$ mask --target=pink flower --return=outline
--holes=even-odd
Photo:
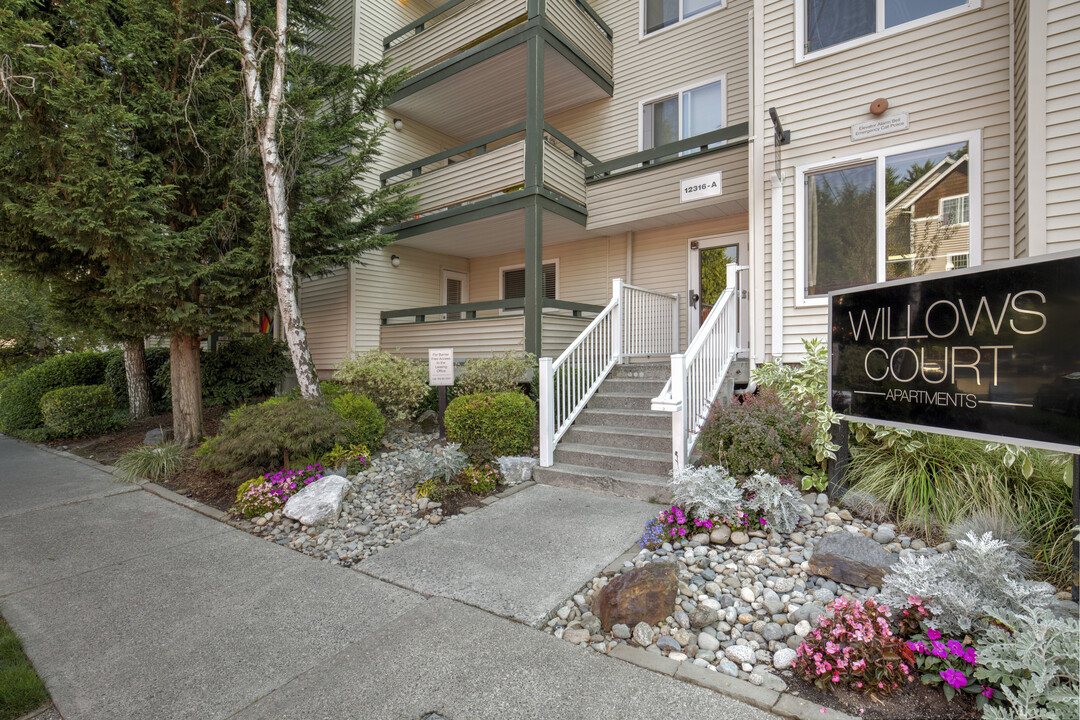
[[[930,654],[943,659],[948,656],[948,651],[945,645],[937,641],[932,641],[932,648]]]
[[[962,656],[964,651],[963,644],[957,640],[953,639],[947,642],[947,646],[950,653],[957,656]]]
[[[951,686],[958,689],[962,688],[968,684],[968,680],[962,672],[950,668],[939,672],[940,676]]]
[[[992,688],[984,685],[980,694],[989,699],[993,697],[994,692]]]
[[[933,628],[932,627],[927,629],[927,637],[931,640],[939,640],[941,637],[941,633]]]
[[[972,647],[973,648],[965,648],[963,652],[960,657],[969,663],[975,664],[977,657],[976,650]]]

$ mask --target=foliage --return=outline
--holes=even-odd
[[[955,550],[940,555],[903,558],[891,567],[883,582],[879,600],[895,607],[908,607],[911,603],[910,597],[929,598],[924,604],[932,614],[932,623],[938,630],[953,635],[985,633],[988,625],[987,608],[1000,608],[1017,612],[1028,609],[1049,607],[1054,602],[1053,587],[1045,583],[1028,581],[1022,574],[1023,560],[1001,540],[996,540],[988,533],[980,537],[970,534],[958,540]]]
[[[742,482],[742,486],[748,497],[746,509],[762,514],[762,525],[767,524],[778,532],[787,533],[794,531],[798,524],[802,503],[801,496],[793,486],[785,483],[775,476],[759,470]]]
[[[102,385],[82,385],[56,389],[44,394],[41,403],[41,410],[45,426],[57,437],[79,437],[101,434],[116,427],[113,396],[107,386]]]
[[[495,466],[488,463],[467,466],[459,477],[461,485],[471,494],[483,495],[494,490],[503,480],[500,470]]]
[[[1031,545],[1020,532],[1012,518],[1006,514],[985,509],[979,509],[962,519],[951,523],[946,530],[946,535],[951,541],[956,542],[970,534],[980,537],[988,533],[994,538],[1003,542],[1016,554],[1019,560],[1018,569],[1023,576],[1030,576],[1036,568],[1026,555]]]
[[[981,667],[975,670],[976,677],[998,687],[998,705],[987,707],[983,716],[989,720],[1051,720],[1080,717],[1080,656],[1076,653],[1080,642],[1080,625],[1075,617],[1058,617],[1046,609],[1035,608],[1026,611],[1016,612],[995,609],[989,611],[994,622],[978,646]]]
[[[349,392],[349,388],[345,385],[332,381],[320,381],[320,391],[324,399],[331,401],[338,396]],[[276,400],[294,400],[301,399],[302,395],[299,386],[290,389],[285,395],[277,396]]]
[[[104,379],[104,369],[111,355],[107,353],[82,352],[56,356],[21,373],[7,384],[0,399],[0,431],[18,436],[22,431],[43,427],[44,421],[41,411],[41,400],[46,393],[55,389],[80,385],[100,384]]]
[[[531,449],[537,422],[536,407],[527,396],[514,392],[491,395],[468,395],[459,397],[447,405],[444,420],[448,439],[465,447],[470,457],[477,461],[490,460],[497,456],[527,454]]]
[[[839,422],[839,416],[832,410],[827,397],[828,375],[827,348],[819,339],[804,338],[804,359],[800,366],[788,366],[777,360],[761,365],[753,371],[753,379],[760,384],[772,388],[779,396],[788,411],[806,413],[812,430],[811,443],[814,459],[818,466],[802,478],[803,491],[813,488],[823,492],[827,484],[827,476],[824,469],[828,459],[835,459],[835,453],[839,448],[831,439],[832,426]]]
[[[684,508],[693,517],[700,520],[711,520],[715,518],[720,522],[731,525],[740,525],[745,515],[742,511],[743,492],[737,485],[737,480],[723,467],[712,465],[702,467],[686,466],[674,473],[671,484],[672,489],[673,511],[678,507]]]
[[[166,480],[182,468],[185,462],[184,451],[180,445],[171,442],[167,442],[156,446],[141,446],[124,454],[116,461],[114,477],[123,482],[136,482],[143,477],[155,483]]]
[[[7,720],[21,717],[48,701],[49,696],[44,684],[35,671],[25,654],[18,638],[1,616],[0,619],[0,719]]]
[[[381,349],[373,349],[343,361],[334,375],[335,379],[350,386],[355,393],[371,399],[389,422],[398,423],[408,419],[413,408],[422,401],[428,390],[426,370],[424,364],[418,361],[399,357]]]
[[[350,444],[360,444],[369,448],[378,447],[385,430],[385,419],[376,406],[370,399],[346,392],[338,395],[330,401],[331,407],[349,424],[346,433]]]
[[[246,517],[251,518],[271,512],[284,505],[292,495],[323,476],[321,466],[317,463],[301,469],[284,469],[257,477],[242,483],[238,489],[236,500],[236,509]]]
[[[232,474],[264,471],[268,467],[289,466],[289,459],[327,451],[337,444],[346,442],[348,423],[323,402],[302,400],[291,402],[239,407],[224,422],[218,435],[207,440],[198,450],[201,469]]]
[[[276,341],[268,334],[259,333],[247,338],[237,338],[220,345],[213,351],[202,353],[201,365],[203,396],[211,404],[222,404],[228,406],[237,406],[252,398],[272,395],[277,385],[281,383],[292,366],[284,343]]]
[[[464,470],[468,463],[468,456],[460,450],[460,444],[450,443],[432,452],[419,449],[412,449],[403,456],[402,470],[411,485],[416,485],[434,479],[448,485]]]
[[[1071,485],[1063,476],[1061,455],[1032,450],[1033,475],[1025,479],[1021,465],[1015,462],[1010,469],[980,442],[945,435],[920,434],[916,439],[885,444],[871,444],[855,450],[846,475],[853,488],[879,497],[897,518],[901,527],[931,537],[938,536],[942,529],[975,513],[986,512],[1001,516],[1023,530],[1040,576],[1059,585],[1070,583],[1071,552],[1068,535],[1071,524]]]
[[[167,366],[169,359],[169,348],[152,347],[145,350],[146,373],[151,382],[151,403],[156,411],[166,411],[169,407],[169,382]],[[115,403],[118,408],[124,408],[128,406],[129,402],[126,371],[123,354],[119,353],[110,359],[105,370],[105,383],[111,390],[115,399]],[[164,366],[166,368],[164,388],[161,384],[152,382],[156,375]]]
[[[781,477],[800,476],[814,471],[815,460],[810,442],[812,431],[805,414],[801,410],[784,407],[775,391],[764,389],[755,396],[746,396],[743,402],[715,403],[697,441],[706,462],[721,465],[737,477],[747,477],[757,470],[764,470]]]
[[[491,394],[518,391],[520,382],[536,369],[536,356],[530,353],[508,351],[504,353],[493,353],[490,357],[468,359],[464,364],[455,382],[458,395]]]
[[[804,679],[822,689],[844,687],[862,693],[889,694],[913,679],[914,655],[899,637],[893,635],[889,622],[889,609],[870,598],[863,602],[840,597],[828,606],[834,616],[823,615],[817,619],[817,628],[809,633],[798,649],[794,668]]]
[[[337,443],[333,448],[322,456],[321,466],[328,469],[345,468],[345,473],[351,475],[363,471],[369,463],[370,452],[364,444],[352,444],[346,447]]]

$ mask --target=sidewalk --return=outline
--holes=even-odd
[[[543,718],[703,716],[717,719],[765,720],[774,716],[715,693],[569,644],[479,607],[534,623],[548,600],[590,578],[596,560],[587,551],[543,547],[529,526],[559,519],[512,515],[532,489],[422,535],[359,566],[394,583],[318,561],[259,539],[138,488],[116,484],[107,473],[0,436],[0,610],[19,635],[65,720],[272,718],[417,720],[434,711],[448,720]],[[632,503],[613,515],[605,502],[541,497],[570,521],[593,520],[582,545],[608,537],[614,549],[603,565],[625,548],[626,525],[640,526]],[[488,512],[491,540],[482,547],[468,544],[470,528],[481,527]],[[455,570],[453,555],[470,557]],[[491,597],[492,582],[504,590]]]

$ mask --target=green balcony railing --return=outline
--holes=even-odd
[[[620,177],[632,172],[646,170],[691,158],[695,158],[707,153],[730,151],[748,144],[749,123],[743,122],[724,128],[674,142],[668,143],[608,161],[593,164],[585,169],[586,183],[592,183],[615,177]]]

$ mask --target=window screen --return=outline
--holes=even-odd
[[[525,268],[512,269],[503,272],[503,299],[525,298]],[[543,297],[551,299],[556,299],[556,267],[554,263],[542,265],[543,277]]]

